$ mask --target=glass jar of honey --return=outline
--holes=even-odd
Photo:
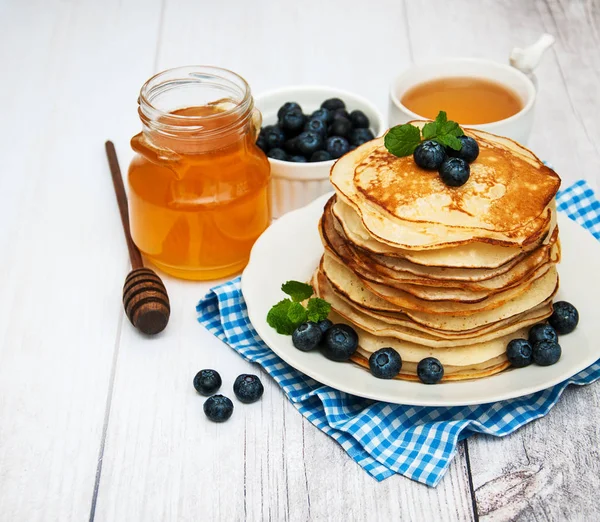
[[[157,74],[145,83],[140,92],[138,112],[143,125],[143,131],[132,138],[131,145],[136,153],[130,165],[128,174],[130,222],[133,240],[144,255],[160,269],[177,277],[196,280],[214,279],[234,274],[242,270],[247,263],[252,245],[270,223],[270,206],[268,190],[270,174],[269,161],[255,143],[262,119],[254,104],[249,86],[243,78],[230,71],[213,67],[191,66],[173,69]]]

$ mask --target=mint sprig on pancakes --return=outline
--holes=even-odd
[[[388,152],[398,157],[413,155],[416,164],[420,167],[427,170],[437,170],[443,182],[449,187],[459,187],[466,183],[470,175],[469,163],[473,162],[479,154],[479,146],[474,139],[466,135],[457,123],[447,119],[447,113],[441,110],[434,121],[426,123],[422,129],[409,123],[391,128],[384,138],[384,144]]]
[[[327,318],[331,310],[331,305],[326,301],[317,297],[312,297],[314,293],[313,287],[308,284],[296,281],[288,281],[282,285],[281,289],[285,293],[290,296],[274,305],[269,311],[267,315],[267,323],[279,333],[285,335],[291,335],[298,326],[308,321],[317,323]],[[308,300],[305,307],[301,302]]]
[[[422,130],[415,126],[409,123],[401,125],[391,128],[385,136],[384,143],[387,150],[392,154],[398,157],[402,157],[411,155],[423,140],[430,140],[457,151],[461,150],[462,144],[458,137],[465,134],[456,121],[448,121],[446,111],[440,111],[435,120],[424,125]]]

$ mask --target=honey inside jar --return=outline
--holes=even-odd
[[[150,261],[164,271],[177,277],[200,280],[224,277],[241,271],[247,263],[252,245],[271,221],[268,188],[270,173],[269,161],[256,145],[257,119],[252,104],[240,111],[239,102],[229,97],[201,105],[184,107],[167,112],[142,116],[143,108],[139,111],[146,128],[132,139],[132,147],[137,153],[129,168],[129,201],[132,236],[136,244]]]

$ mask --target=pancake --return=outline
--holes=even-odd
[[[467,134],[476,138],[480,151],[478,158],[470,164],[471,176],[462,187],[446,187],[437,173],[419,168],[411,157],[396,158],[385,149],[383,137],[364,144],[339,159],[333,166],[330,177],[337,193],[326,203],[319,227],[324,253],[311,281],[316,294],[331,304],[331,321],[348,324],[357,331],[358,349],[350,360],[367,369],[369,356],[381,348],[392,348],[400,354],[403,364],[398,379],[417,381],[417,364],[426,357],[436,357],[444,367],[443,382],[480,378],[497,373],[510,366],[505,352],[511,339],[526,337],[531,326],[547,319],[553,313],[552,300],[558,289],[559,280],[556,265],[560,259],[560,244],[554,197],[560,185],[560,178],[531,152],[510,140],[479,131],[467,130]]]
[[[489,290],[506,288],[542,264],[550,261],[557,263],[560,259],[560,249],[558,243],[558,229],[555,230],[549,243],[519,257],[502,267],[495,269],[470,268],[472,269],[425,267],[418,267],[403,260],[387,258],[382,256],[369,256],[361,255],[362,262],[367,264],[374,270],[391,279],[397,279],[409,283],[436,286],[457,286],[474,290]]]
[[[437,175],[416,166],[412,157],[396,158],[385,149],[383,137],[367,143],[339,159],[331,170],[331,180],[337,190],[339,199],[353,208],[370,234],[377,240],[392,246],[414,250],[419,250],[477,242],[485,242],[503,246],[526,245],[537,240],[548,226],[550,217],[549,205],[560,184],[558,176],[540,162],[536,165],[522,159],[504,144],[495,144],[493,135],[487,135],[485,141],[482,137],[480,158],[471,165],[471,175],[468,185],[458,188],[448,188]],[[401,174],[404,168],[410,175]],[[530,190],[537,195],[530,198]]]
[[[514,286],[530,275],[538,267],[551,261],[556,262],[558,258],[558,247],[555,243],[558,234],[556,229],[551,241],[524,257],[504,274],[482,282],[471,282],[467,280],[450,280],[428,279],[428,269],[421,269],[420,276],[378,265],[374,259],[358,253],[337,231],[333,223],[334,219],[330,211],[332,203],[331,199],[326,206],[319,227],[323,244],[339,258],[363,279],[402,290],[422,299],[429,300],[453,300],[463,302],[479,302],[493,294]]]
[[[342,215],[341,219],[344,223],[349,222],[357,234],[359,227],[367,231],[373,241],[366,243],[372,248],[376,248],[375,243],[382,243],[392,248],[387,250],[379,245],[381,252],[392,256],[398,249],[418,251],[455,247],[475,242],[500,247],[512,247],[511,256],[519,249],[534,245],[546,235],[552,218],[552,209],[548,207],[542,211],[541,215],[521,229],[507,234],[489,231],[474,231],[466,228],[454,229],[441,225],[391,221],[387,219],[376,209],[372,205],[363,203],[362,210],[351,204],[349,200],[339,193],[334,209],[336,216]],[[430,258],[435,259],[439,258],[440,252],[430,254]],[[360,224],[352,216],[352,211],[357,214]],[[478,252],[471,254],[477,258]],[[493,252],[498,249],[486,249]],[[471,266],[476,266],[473,259]],[[486,250],[485,255],[490,255]]]
[[[415,222],[506,233],[510,231],[519,230],[537,218],[552,200],[560,185],[560,178],[529,151],[516,143],[506,139],[499,139],[485,132],[478,131],[476,136],[480,151],[476,162],[471,164],[469,183],[455,190],[449,189],[438,176],[417,166],[412,156],[398,158],[387,151],[381,137],[376,148],[364,156],[354,169],[353,184],[364,200],[383,210],[393,219]],[[467,130],[466,135],[472,134]]]
[[[405,326],[393,323],[384,319],[379,319],[366,314],[337,295],[322,273],[317,275],[313,282],[317,295],[328,301],[336,313],[350,324],[355,324],[370,333],[377,336],[392,337],[429,347],[442,348],[465,346],[493,340],[521,330],[542,320],[552,314],[552,308],[549,304],[537,314],[530,315],[530,317],[482,334],[478,332],[473,333],[472,337],[460,338],[444,338]]]
[[[407,310],[393,304],[370,291],[362,281],[348,269],[340,268],[333,265],[333,270],[335,282],[330,278],[328,272],[322,271],[338,294],[342,295],[361,309],[370,309],[378,312],[397,313],[403,313],[415,322],[431,328],[453,331],[466,331],[490,324],[518,315],[539,305],[554,295],[558,288],[558,275],[554,266],[550,267],[545,275],[533,281],[528,291],[496,308],[469,315],[446,315],[435,313],[418,312],[413,310]]]
[[[427,250],[410,250],[391,245],[374,238],[366,228],[358,214],[340,198],[337,198],[332,207],[332,211],[344,234],[352,244],[370,254],[381,255],[406,259],[415,264],[427,266],[462,268],[498,268],[538,246],[549,233],[553,218],[555,222],[555,210],[550,206],[550,218],[547,224],[549,229],[541,233],[538,238],[524,247],[514,246],[503,246],[485,242],[469,243],[465,245],[452,246]]]
[[[430,314],[456,316],[469,316],[479,312],[491,311],[497,308],[527,292],[536,279],[541,278],[551,269],[552,265],[548,264],[540,267],[526,280],[520,284],[500,293],[494,294],[486,299],[471,303],[466,303],[455,301],[426,301],[404,291],[378,283],[374,283],[361,278],[330,252],[326,251],[323,260],[322,268],[327,277],[333,284],[335,288],[345,287],[347,283],[363,287],[364,292],[372,294],[386,301],[394,306],[395,310],[407,312],[418,312]]]

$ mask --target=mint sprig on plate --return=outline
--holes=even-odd
[[[463,131],[457,123],[447,119],[447,113],[441,110],[434,121],[428,123],[421,129],[411,124],[404,124],[391,128],[385,136],[384,143],[387,150],[392,154],[398,157],[408,156],[413,154],[418,145],[424,140],[431,140],[457,151],[461,150],[462,144],[458,137],[464,135]]]
[[[326,301],[317,297],[312,297],[314,293],[313,287],[308,284],[296,281],[288,281],[282,285],[282,291],[290,296],[274,305],[269,311],[267,315],[267,323],[279,333],[285,335],[291,335],[297,327],[307,321],[318,322],[327,318],[331,310],[331,305]],[[308,300],[305,307],[301,302]]]

